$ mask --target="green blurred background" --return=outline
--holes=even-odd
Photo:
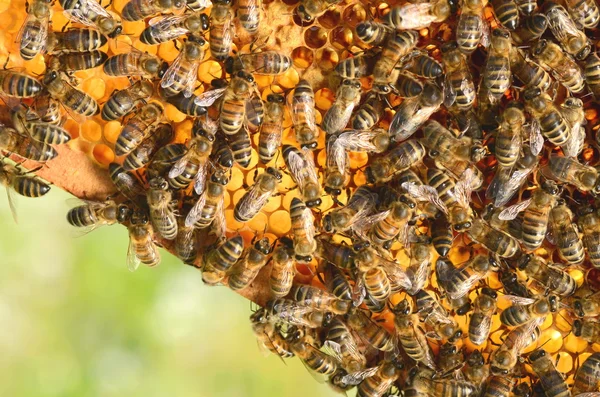
[[[249,325],[250,303],[224,287],[203,286],[199,272],[182,264],[174,257],[162,250],[163,262],[155,269],[142,268],[131,274],[125,264],[128,237],[126,229],[119,225],[104,227],[77,239],[65,219],[69,195],[55,188],[45,197],[37,199],[18,198],[19,225],[13,222],[4,191],[0,198],[0,396],[22,397],[29,396],[179,396],[336,396],[326,385],[317,383],[296,358],[287,361],[285,366],[276,356],[266,357],[259,351]]]

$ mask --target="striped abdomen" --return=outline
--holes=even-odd
[[[43,26],[48,24],[47,20],[32,19],[26,22],[25,26],[21,27],[24,31],[28,32],[28,36],[32,38],[25,42],[21,39],[20,48],[20,55],[25,60],[31,60],[44,49],[46,43],[43,36],[43,32],[48,28]]]
[[[281,143],[283,128],[281,122],[263,122],[259,136],[258,152],[260,161],[266,164],[274,158]]]
[[[136,103],[136,99],[131,95],[127,89],[123,90],[120,90],[112,94],[104,105],[102,111],[102,119],[109,121],[112,120],[116,120],[128,114],[133,111]]]
[[[448,76],[448,80],[453,90],[456,94],[456,96],[454,104],[460,109],[464,109],[471,108],[475,100],[476,94],[475,86],[471,77],[468,73],[468,71],[457,71],[455,72],[451,72]]]
[[[549,206],[539,207],[532,205],[525,211],[522,224],[522,233],[521,237],[523,245],[526,249],[531,251],[537,249],[542,243],[545,237],[547,230],[549,215],[551,209]]]
[[[238,99],[230,97],[228,98],[224,98],[221,105],[220,126],[225,134],[232,135],[238,132],[242,128],[246,114],[246,101],[243,99]]]
[[[17,73],[5,70],[0,70],[0,90],[4,95],[22,98],[29,98],[37,96],[42,90],[42,85],[35,79],[25,74]]]
[[[597,391],[600,384],[600,379],[599,375],[600,371],[600,352],[595,352],[582,363],[575,374],[574,381],[572,388],[572,394],[575,396],[582,393]]]
[[[197,174],[200,168],[200,163],[190,158],[187,162],[184,171],[179,175],[174,178],[168,178],[168,181],[171,187],[175,189],[185,189],[190,184]]]
[[[26,197],[39,197],[45,195],[50,190],[50,186],[43,182],[33,177],[29,176],[16,176],[13,181],[12,185],[14,189],[17,193]]]
[[[243,168],[247,168],[250,164],[252,153],[252,143],[249,136],[248,132],[242,129],[238,132],[232,136],[228,137],[228,143],[231,150],[233,154],[233,158],[235,162],[239,164]]]
[[[490,55],[485,68],[484,77],[484,84],[489,90],[491,95],[496,98],[500,98],[509,87],[510,87],[512,74],[511,74],[509,58],[506,56],[498,56]]]
[[[243,241],[240,235],[226,241],[221,245],[206,255],[202,276],[203,281],[208,284],[215,284],[219,282],[224,278],[226,273],[239,259],[243,251]]]
[[[83,92],[76,89],[71,89],[62,99],[63,105],[69,108],[75,112],[84,116],[90,117],[98,113],[99,110],[97,101],[89,95]]]
[[[68,223],[74,226],[79,227],[84,227],[94,225],[98,223],[98,219],[94,210],[89,206],[87,205],[84,205],[73,208],[67,212],[67,219]]]
[[[35,123],[25,121],[25,126],[32,138],[39,142],[42,142],[48,144],[56,145],[65,143],[72,139],[67,131],[60,127],[52,124],[42,123],[35,122]]]
[[[481,39],[483,33],[481,27],[482,23],[487,23],[481,21],[482,17],[478,15],[468,13],[464,13],[460,15],[456,30],[456,41],[462,53],[471,53],[476,49]]]
[[[177,237],[178,227],[177,220],[174,214],[171,210],[159,209],[150,209],[150,215],[154,228],[162,237],[168,240],[173,240]]]
[[[510,377],[493,375],[488,378],[486,382],[484,392],[482,397],[510,397],[512,388],[514,382]]]
[[[600,268],[600,246],[597,241],[600,241],[600,232],[593,232],[583,235],[582,241],[587,250],[588,256],[591,263],[595,268]]]

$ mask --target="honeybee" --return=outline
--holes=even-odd
[[[433,221],[430,228],[431,232],[432,243],[437,253],[442,257],[446,257],[451,249],[454,236],[451,228],[445,216],[437,216]]]
[[[194,225],[199,229],[207,228],[214,220],[216,216],[223,208],[223,201],[226,190],[226,186],[229,182],[229,178],[224,170],[218,170],[213,173],[208,181],[205,189],[186,217],[185,224],[187,227]]]
[[[128,171],[139,169],[150,163],[151,160],[155,152],[160,148],[166,145],[174,137],[174,130],[170,123],[162,123],[157,125],[153,132],[147,137],[130,153],[126,156],[122,164],[124,169]]]
[[[259,160],[265,164],[272,160],[281,144],[283,129],[283,124],[285,100],[284,96],[276,94],[269,94],[267,97],[267,103],[265,109],[265,117],[260,130],[258,148]]]
[[[410,384],[405,390],[405,394],[408,396],[433,395],[441,397],[466,396],[476,395],[477,387],[469,382],[463,380],[445,379],[437,379],[430,369],[425,370],[416,368],[412,370]]]
[[[323,14],[329,9],[333,7],[341,2],[341,0],[301,0],[300,5],[296,9],[298,14],[305,22],[309,22],[313,20]]]
[[[600,382],[599,376],[600,370],[600,353],[596,352],[591,355],[580,365],[575,374],[573,385],[571,391],[574,396],[580,395],[582,393],[596,392],[598,390],[598,386]]]
[[[500,127],[496,134],[495,149],[495,156],[500,167],[510,168],[514,166],[518,160],[520,153],[524,132],[524,126],[526,119],[522,108],[519,102],[511,101],[504,111],[501,118]]]
[[[177,257],[187,264],[193,264],[196,259],[199,246],[195,226],[187,227],[181,217],[178,221],[178,230],[174,246]]]
[[[444,73],[444,69],[441,63],[424,53],[417,55],[413,56],[410,61],[405,68],[405,69],[414,74],[424,78],[430,79],[434,79],[440,77]]]
[[[416,307],[419,317],[432,331],[425,335],[437,339],[443,339],[452,342],[462,337],[462,331],[452,316],[450,316],[435,296],[424,290],[419,290],[415,296],[416,300]]]
[[[421,82],[410,74],[406,72],[399,72],[396,81],[393,85],[393,92],[400,97],[407,98],[415,97],[422,93],[423,89],[423,86]]]
[[[600,21],[600,10],[598,6],[594,1],[586,0],[566,0],[565,5],[572,19],[577,26],[581,26],[585,28],[591,29],[596,27]]]
[[[383,183],[388,181],[396,174],[406,170],[421,161],[425,155],[425,148],[418,140],[411,139],[403,142],[394,148],[386,152],[385,156],[374,159],[371,164],[367,168],[365,172],[369,183]]]
[[[243,0],[238,2],[238,7],[237,16],[241,26],[250,34],[253,35],[257,33],[259,26],[261,14],[262,0]]]
[[[266,318],[265,310],[261,308],[251,315],[252,330],[256,337],[260,347],[261,347],[273,353],[282,358],[289,358],[294,356],[294,354],[291,350],[288,342],[281,334],[277,326],[266,321],[265,316]]]
[[[236,204],[234,210],[234,218],[239,222],[246,222],[252,219],[264,206],[267,203],[268,199],[276,193],[278,184],[281,181],[282,177],[281,173],[276,169],[272,167],[268,167],[262,174],[257,177],[254,184],[240,199]]]
[[[193,136],[188,145],[188,149],[185,155],[178,160],[168,172],[169,184],[175,188],[179,189],[186,188],[193,180],[194,186],[194,191],[198,194],[202,194],[204,190],[205,186],[208,169],[208,159],[211,153],[215,137],[214,132],[215,128],[211,121],[207,124],[202,122],[198,123],[198,118],[193,131]]]
[[[317,140],[319,133],[316,124],[315,98],[313,90],[309,82],[305,80],[300,80],[296,86],[291,100],[290,109],[291,116],[296,139],[302,148],[314,149],[317,145]]]
[[[369,93],[366,99],[359,107],[352,118],[352,128],[356,130],[369,130],[379,122],[383,116],[384,112],[384,106],[379,95],[373,93]]]
[[[476,143],[469,137],[464,137],[460,139],[455,138],[454,134],[444,127],[438,122],[434,120],[428,120],[423,127],[423,137],[421,141],[429,150],[429,156],[436,160],[450,156],[454,158],[468,161],[474,163],[478,162],[485,156],[485,150],[480,144]]]
[[[571,396],[571,392],[568,387],[563,376],[556,368],[552,358],[548,356],[544,350],[540,349],[540,350],[535,351],[529,355],[529,360],[531,364],[533,372],[538,376],[542,389],[548,394],[559,397],[564,397]]]
[[[485,4],[484,0],[467,0],[463,2],[461,12],[456,29],[456,41],[461,52],[468,54],[472,53],[480,43],[485,46],[486,44],[489,27],[484,16],[484,10]]]
[[[409,138],[429,119],[431,115],[438,111],[443,101],[443,94],[436,86],[430,83],[425,83],[423,87],[423,92],[418,96],[406,99],[399,105],[389,127],[389,132],[392,140],[398,142],[403,141]]]
[[[578,319],[573,322],[573,326],[572,330],[574,335],[590,343],[598,343],[600,340],[600,322],[598,322],[586,319],[582,320]]]
[[[338,318],[334,318],[329,327],[324,345],[333,351],[341,364],[348,373],[354,373],[363,370],[366,366],[366,357],[360,352],[357,341],[344,321]]]
[[[211,8],[210,23],[210,29],[209,40],[211,55],[218,60],[224,60],[228,57],[232,47],[233,33],[233,27],[232,23],[233,17],[231,6],[231,0],[214,0],[212,10]]]
[[[513,371],[518,360],[523,350],[540,338],[540,331],[539,326],[543,323],[543,318],[537,318],[522,325],[508,332],[502,344],[491,354],[490,363],[490,367],[492,375],[506,375]]]
[[[20,55],[25,60],[31,60],[38,54],[46,49],[46,40],[48,36],[49,24],[51,13],[51,2],[44,0],[34,0],[30,3],[26,3],[27,16],[19,33],[17,40],[19,44]]]
[[[86,28],[73,28],[63,32],[56,31],[48,33],[48,38],[46,46],[46,51],[51,54],[56,53],[87,52],[97,50],[106,44],[108,39],[105,35],[101,34],[98,30]]]
[[[135,271],[142,263],[150,267],[154,267],[160,263],[160,254],[157,247],[153,241],[153,229],[146,214],[143,210],[135,209],[131,215],[130,221],[128,225],[129,239],[129,245],[127,255],[127,266],[130,271]]]
[[[139,205],[146,202],[146,193],[141,183],[135,174],[126,171],[123,167],[116,163],[109,163],[109,175],[113,183],[119,192],[128,199]]]
[[[491,289],[486,287],[481,289],[481,292],[475,300],[474,306],[474,310],[469,319],[469,325],[468,330],[469,340],[474,344],[479,346],[489,339],[492,316],[495,312],[497,307],[497,292]]]
[[[561,182],[571,184],[581,191],[586,192],[590,191],[594,194],[600,193],[600,184],[598,180],[598,171],[594,168],[580,163],[575,159],[567,157],[562,157],[555,154],[550,154],[547,170],[551,177]]]
[[[502,207],[510,200],[538,164],[538,156],[532,153],[530,146],[522,145],[522,154],[517,161],[514,167],[510,168],[499,167],[486,192],[486,198],[493,199],[494,207]]]
[[[337,139],[337,135],[331,135],[326,138],[326,164],[324,186],[324,191],[334,197],[334,202],[342,192],[342,190],[346,185],[349,176],[348,172],[349,164],[349,158],[345,149]]]
[[[104,202],[99,202],[87,201],[69,210],[66,217],[69,224],[76,227],[85,228],[85,232],[89,232],[104,225],[111,225],[117,223],[123,223],[127,221],[131,213],[130,207],[123,205],[119,205],[111,199]]]
[[[202,37],[189,35],[183,46],[182,50],[167,70],[162,79],[160,84],[163,96],[168,97],[183,93],[185,97],[190,97],[194,91],[197,78],[197,73],[200,63],[204,57],[204,52],[203,48],[205,41]]]
[[[535,255],[525,255],[520,259],[518,268],[526,274],[528,278],[535,280],[541,286],[546,290],[563,297],[567,297],[573,294],[577,288],[577,284],[573,278],[566,272],[554,266],[547,264],[545,260]]]
[[[408,238],[408,229],[411,221],[415,215],[416,207],[416,203],[407,196],[403,195],[392,204],[391,208],[377,218],[381,219],[374,223],[368,231],[366,235],[369,241],[377,247],[381,247],[389,249],[393,240],[397,237],[405,246]]]
[[[389,12],[383,18],[384,22],[398,30],[407,30],[414,29],[418,30],[429,27],[433,23],[440,23],[446,20],[451,15],[451,6],[447,0],[438,0],[433,2],[409,3],[398,6],[392,7]]]
[[[147,80],[141,80],[122,90],[118,90],[114,91],[104,105],[102,111],[102,118],[107,121],[116,120],[130,113],[134,110],[137,103],[146,100],[152,96],[154,88],[151,82]]]
[[[294,258],[293,241],[287,238],[279,239],[280,245],[275,250],[273,254],[272,261],[273,264],[271,270],[269,282],[272,296],[279,298],[286,296],[291,291],[293,279],[296,273],[296,263]]]
[[[196,117],[203,116],[207,114],[207,107],[197,105],[196,102],[197,96],[193,94],[189,97],[186,97],[182,92],[180,94],[173,96],[165,98],[166,102],[174,106],[178,110],[183,113],[187,115]]]
[[[29,75],[8,70],[0,70],[0,94],[13,97],[22,98],[30,98],[38,96],[42,92],[43,88],[42,84]]]
[[[332,294],[319,288],[307,285],[299,285],[292,288],[291,295],[295,301],[302,305],[308,306],[321,311],[330,312],[337,314],[344,314],[348,312],[349,308],[349,302],[338,298]]]
[[[373,72],[373,92],[380,94],[387,94],[392,92],[392,84],[397,76],[394,70],[403,57],[409,54],[416,45],[419,37],[418,32],[410,30],[404,31],[396,31],[393,35],[388,38],[383,47],[382,51],[378,60],[375,64]]]
[[[549,96],[541,91],[539,88],[530,88],[525,91],[524,96],[526,109],[533,117],[532,123],[533,123],[532,129],[539,130],[531,133],[536,134],[541,133],[546,139],[556,146],[561,146],[566,144],[571,138],[571,129],[563,115],[553,103]],[[540,153],[541,145],[532,146],[532,151]]]
[[[444,105],[448,107],[454,106],[461,110],[466,110],[472,108],[476,95],[475,86],[469,68],[466,57],[460,50],[457,42],[449,42],[442,45],[441,49],[442,53],[442,60],[446,74],[445,78]]]
[[[535,298],[528,298],[506,295],[504,296],[514,304],[504,310],[500,315],[500,319],[503,324],[512,327],[519,326],[538,318],[544,319],[549,314],[556,312],[559,307],[559,297],[551,294],[552,295]]]
[[[317,255],[326,262],[333,264],[336,268],[347,269],[354,267],[354,262],[356,253],[351,246],[342,244],[336,244],[322,238],[317,239],[318,246]],[[335,268],[330,270],[334,272]]]
[[[511,395],[511,389],[515,397],[519,396],[513,387],[515,380],[504,376],[492,375],[487,380],[484,387],[485,393],[483,396],[488,397],[495,396],[502,397],[506,396],[507,397]]]
[[[14,127],[21,135],[31,137],[34,141],[45,144],[52,144],[54,145],[63,144],[71,140],[71,135],[66,130],[59,126],[52,124],[42,122],[36,114],[24,108],[20,108],[15,110],[11,111],[11,118]],[[37,144],[37,148],[40,149],[41,145]]]
[[[529,15],[531,14],[536,10],[537,6],[537,2],[534,0],[515,0],[520,12],[525,15]]]
[[[557,247],[560,257],[567,262],[571,264],[578,264],[582,262],[585,256],[583,244],[576,225],[573,221],[573,214],[563,201],[551,210],[549,220],[549,224],[553,241]]]
[[[305,202],[307,207],[312,208],[321,204],[321,194],[319,181],[313,159],[313,153],[306,149],[301,151],[294,147],[289,145],[283,145],[282,151],[286,166],[290,172],[293,179],[297,184],[303,201]]]
[[[591,50],[591,45],[585,33],[577,28],[577,26],[563,6],[555,3],[547,3],[546,11],[545,13],[548,20],[548,25],[553,35],[560,43],[565,51],[573,56],[578,60],[584,60],[589,54]]]
[[[50,186],[40,180],[34,175],[29,175],[39,169],[35,169],[28,172],[24,172],[16,166],[2,161],[0,164],[0,183],[5,187],[7,194],[10,209],[14,219],[17,223],[17,216],[14,198],[13,197],[13,191],[20,195],[33,198],[42,196],[48,193],[50,189]]]
[[[87,117],[95,115],[99,112],[98,104],[94,98],[87,94],[73,87],[66,81],[63,72],[50,71],[44,75],[43,83],[50,95],[66,107],[78,114]]]
[[[359,309],[353,309],[348,313],[346,323],[353,332],[375,349],[386,352],[392,351],[395,345],[393,336],[389,332],[374,321],[365,313]]]
[[[144,29],[140,35],[139,40],[146,45],[156,45],[177,39],[184,34],[198,36],[209,29],[209,19],[207,15],[203,13],[195,12],[197,13],[186,13],[179,15],[168,16],[151,20],[149,26]]]
[[[294,197],[291,202],[290,209],[291,226],[293,235],[295,256],[298,261],[302,263],[311,263],[313,255],[317,248],[317,244],[314,236],[315,234],[314,217],[311,210],[305,205],[303,201],[296,197]]]
[[[304,364],[308,369],[322,375],[332,375],[337,371],[339,363],[334,357],[329,355],[322,351],[312,344],[308,342],[308,339],[305,335],[305,331],[297,328],[290,333],[286,339],[289,343],[290,349]]]
[[[50,70],[62,70],[68,72],[91,69],[100,66],[108,59],[108,55],[104,52],[96,50],[95,51],[80,53],[69,53],[53,55],[47,62],[47,68]]]
[[[467,230],[468,237],[480,244],[493,253],[503,258],[509,258],[515,256],[520,249],[518,241],[505,232],[494,229],[488,224],[484,220],[476,218],[471,223],[471,228]]]
[[[366,216],[374,209],[375,201],[377,197],[367,186],[364,185],[357,188],[349,199],[346,206],[341,208],[336,208],[323,217],[323,229],[328,233],[342,233],[356,226]]]
[[[497,19],[504,28],[511,30],[515,30],[519,24],[519,13],[518,8],[515,2],[511,0],[510,1],[492,0],[491,2]]]
[[[566,157],[577,157],[583,149],[586,133],[584,125],[586,124],[585,114],[583,107],[583,102],[581,99],[572,97],[565,99],[560,108],[561,113],[571,128],[571,136],[569,141],[561,147]]]
[[[573,302],[573,307],[575,314],[579,317],[595,317],[600,315],[600,306],[598,298],[600,298],[600,292],[596,292],[584,297],[580,297],[576,298]]]
[[[358,38],[365,43],[370,45],[377,46],[382,45],[388,38],[393,31],[390,26],[377,22],[370,20],[360,22],[360,23],[356,25],[355,30]]]
[[[508,387],[508,392],[504,394],[499,393],[494,396],[499,397],[508,397],[513,381],[509,379],[508,382],[504,382],[498,377],[489,377],[489,366],[486,362],[480,350],[475,349],[467,358],[463,371],[465,378],[483,391],[487,387],[490,391],[499,389],[499,385],[493,384],[499,382],[507,384],[503,388],[505,391]],[[490,395],[482,394],[486,397],[491,397]],[[483,384],[487,381],[487,385]]]
[[[397,339],[408,356],[416,362],[424,365],[430,368],[435,368],[435,364],[431,350],[427,342],[425,335],[419,326],[419,319],[417,315],[412,313],[412,307],[409,300],[405,299],[397,304],[392,310],[395,316],[394,321]]]
[[[34,140],[23,135],[12,128],[0,125],[0,151],[14,153],[22,157],[42,163],[46,162],[56,157],[58,154],[54,148],[49,144],[42,143]]]
[[[202,11],[212,6],[212,1],[210,0],[187,0],[186,2],[186,6],[191,10],[194,12]]]
[[[371,370],[367,370],[362,374],[354,375],[358,378],[365,376],[364,381],[363,379],[357,387],[357,397],[380,397],[385,395],[400,376],[402,367],[401,362],[389,361],[385,360],[379,366],[375,367]]]
[[[268,238],[262,238],[255,242],[244,255],[242,259],[235,264],[233,266],[230,270],[228,281],[229,287],[233,290],[242,290],[252,283],[260,271],[267,263],[273,248]]]
[[[260,52],[254,52],[228,57],[225,61],[225,69],[227,73],[232,75],[242,70],[246,70],[254,74],[263,75],[278,75],[283,74],[289,70],[292,65],[292,59],[288,56],[275,51],[264,51]]]
[[[481,255],[477,255],[459,267],[455,267],[448,258],[439,258],[436,263],[436,274],[439,285],[443,288],[449,298],[453,300],[459,299],[469,293],[469,292],[476,283],[487,276],[490,270],[490,262],[488,256]]]
[[[205,254],[203,259],[202,276],[203,282],[209,285],[216,285],[224,279],[227,273],[241,257],[244,249],[244,243],[242,238],[239,234],[235,236],[227,239],[223,242],[210,250]]]
[[[294,326],[312,328],[317,328],[329,325],[333,317],[330,313],[326,313],[307,306],[301,305],[291,299],[276,298],[268,301],[265,307],[267,315],[267,321],[272,322],[280,322]]]
[[[376,58],[370,54],[363,54],[351,57],[350,57],[343,60],[338,63],[335,68],[336,73],[345,79],[358,79],[369,75],[373,73],[374,65],[375,67]]]
[[[123,19],[127,21],[135,21],[142,20],[160,14],[169,14],[181,10],[185,5],[185,1],[181,0],[131,0],[125,4],[121,12]]]
[[[163,178],[157,177],[149,180],[149,189],[147,195],[147,199],[149,210],[149,215],[154,229],[164,238],[168,240],[174,240],[177,235],[178,228],[177,221],[172,204],[172,196],[167,181]]]
[[[176,162],[187,152],[187,148],[185,144],[179,143],[171,143],[159,148],[153,156],[147,170],[150,177],[155,176],[161,176],[166,175],[173,165]]]
[[[327,290],[333,294],[340,299],[348,301],[352,299],[352,288],[348,280],[343,272],[336,266],[330,262],[326,262],[324,270],[324,284]]]
[[[492,105],[496,104],[502,97],[507,89],[511,87],[512,79],[510,56],[512,45],[510,33],[502,29],[493,29],[491,37],[491,41],[487,61],[483,75],[482,84],[487,90],[489,100]]]
[[[572,93],[581,93],[585,88],[585,80],[581,68],[575,62],[570,55],[565,53],[558,45],[545,39],[540,39],[531,51],[532,55],[537,62],[548,71],[551,72],[552,76]]]
[[[141,107],[132,118],[131,117],[123,127],[119,135],[115,144],[115,151],[116,155],[120,156],[128,154],[132,151],[146,138],[152,127],[153,127],[160,122],[164,111],[162,105],[156,102],[151,102]]]
[[[232,153],[233,158],[234,162],[241,166],[243,168],[247,168],[251,162],[252,156],[252,142],[250,138],[249,134],[247,130],[242,129],[233,135],[227,135],[226,137],[227,143]]]
[[[105,9],[95,0],[58,0],[68,18],[73,22],[98,29],[103,34],[111,38],[115,38],[122,33],[123,27],[120,18],[114,13],[110,12]]]
[[[333,104],[327,111],[323,117],[322,126],[327,135],[333,134],[341,132],[347,125],[354,109],[360,102],[361,83],[357,80],[344,79],[338,88],[336,94],[336,98]]]
[[[45,94],[38,96],[35,100],[33,104],[33,108],[35,112],[39,117],[42,122],[48,123],[56,125],[61,125],[63,121],[62,112],[60,108],[60,102],[59,102],[46,93]]]
[[[156,56],[136,49],[132,46],[130,51],[126,53],[114,55],[107,59],[103,66],[104,73],[110,76],[139,76],[143,78],[162,78],[166,72],[169,66],[167,62]]]
[[[587,207],[583,207],[578,212],[579,217],[578,222],[579,227],[582,232],[582,242],[587,251],[590,262],[594,267],[599,268],[600,266],[600,216],[598,216],[598,212],[591,208]]]
[[[538,13],[527,16],[519,27],[512,33],[511,37],[516,44],[523,44],[531,42],[540,38],[545,32],[548,26],[548,20],[544,14]]]

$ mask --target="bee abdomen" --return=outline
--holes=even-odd
[[[89,206],[84,205],[73,208],[67,213],[67,222],[73,226],[80,227],[84,227],[96,224],[98,220],[94,211],[91,210]]]
[[[39,197],[45,195],[50,190],[50,186],[45,183],[38,180],[32,177],[26,176],[19,176],[21,177],[16,177],[13,186],[16,192],[26,197]]]

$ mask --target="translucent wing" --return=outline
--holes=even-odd
[[[64,14],[66,18],[74,22],[90,27],[96,27],[95,23],[89,18],[87,9],[83,8],[76,8],[74,9],[70,9],[64,10],[63,14]]]
[[[342,108],[340,104],[334,103],[324,116],[322,125],[328,127],[327,134],[333,134],[338,133],[344,129],[348,123],[351,117],[354,105],[349,105]]]
[[[183,51],[179,53],[179,54],[172,63],[167,70],[165,74],[161,80],[160,84],[162,88],[170,87],[178,80],[180,71],[185,62],[185,55]]]
[[[527,345],[531,340],[532,334],[535,334],[535,329],[541,325],[544,321],[544,317],[539,317],[519,327],[511,332],[519,331],[518,336],[514,342],[513,347],[517,352],[521,352]]]
[[[438,193],[436,189],[428,185],[418,185],[413,182],[404,182],[401,187],[410,195],[414,198],[420,201],[427,201],[432,203],[439,209],[446,214],[448,214],[448,209],[440,198]]]
[[[532,200],[531,198],[523,201],[509,207],[501,211],[498,217],[501,220],[512,220],[516,218],[520,212],[524,211],[531,204]]]
[[[48,34],[48,18],[46,17],[39,19],[32,14],[28,14],[24,23],[17,37],[17,41],[20,45],[20,50],[28,46],[33,42],[40,43],[46,43],[47,38]],[[39,29],[30,29],[26,28],[34,24]],[[45,48],[45,44],[44,44],[42,49]]]
[[[326,340],[323,345],[322,350],[327,354],[333,357],[337,360],[341,362],[342,361],[342,357],[341,346],[336,342],[330,340]]]
[[[451,82],[451,74],[448,74],[444,83],[444,103],[443,101],[444,106],[448,108],[452,106],[455,102],[457,97],[457,93],[453,86]]]
[[[476,177],[472,169],[467,168],[464,173],[460,180],[455,184],[454,193],[459,204],[466,208],[469,207],[471,200],[472,186],[474,185],[474,181]]]
[[[246,118],[245,119],[248,129],[252,133],[256,133],[263,121],[264,117],[264,104],[262,100],[259,95],[255,94],[248,100],[245,103]]]
[[[564,8],[560,7],[553,7],[547,12],[548,22],[552,32],[556,39],[564,44],[568,43],[575,37],[583,36],[583,32],[579,31],[574,23]]]
[[[379,257],[377,260],[384,270],[388,277],[394,284],[399,285],[405,290],[410,290],[412,287],[412,283],[411,279],[406,272],[402,269],[398,263]]]
[[[362,152],[377,151],[377,147],[371,141],[381,133],[370,131],[353,130],[349,130],[341,133],[337,138],[338,143],[342,146],[347,150],[353,152]]]
[[[492,316],[483,316],[480,322],[475,328],[474,334],[479,335],[489,335],[492,320]]]
[[[225,233],[227,228],[226,225],[226,221],[224,209],[224,201],[222,197],[218,203],[216,212],[214,220],[211,224],[211,228],[214,234],[219,238],[225,237]]]
[[[515,295],[504,295],[503,298],[507,299],[507,300],[516,305],[528,305],[532,304],[536,302],[536,299],[517,296]]]
[[[429,276],[430,266],[430,260],[424,260],[419,262],[415,270],[411,268],[412,272],[407,272],[411,280],[411,287],[408,291],[409,293],[414,294],[423,288]]]
[[[244,200],[246,205],[241,205],[237,206],[240,216],[244,218],[252,218],[258,210],[259,210],[266,204],[272,193],[271,191],[262,192],[255,183],[250,189],[242,198],[241,200]]]
[[[569,140],[562,146],[563,151],[567,157],[577,157],[581,151],[582,151],[585,139],[585,130],[579,123],[575,123],[571,130],[571,136]]]
[[[541,151],[543,147],[544,141],[543,136],[541,132],[541,128],[540,124],[538,120],[533,118],[529,127],[529,140],[531,151],[534,155],[538,155]]]
[[[314,217],[310,208],[306,207],[303,211],[301,215],[301,224],[303,225],[303,229],[305,234],[305,238],[310,241],[314,240],[315,234]]]
[[[413,128],[414,123],[413,118],[419,109],[420,98],[418,96],[406,99],[401,103],[393,118],[388,131],[395,141],[399,142],[408,139],[414,131]]]
[[[138,269],[138,268],[141,263],[141,262],[137,255],[135,245],[133,240],[130,235],[129,245],[127,255],[127,266],[128,270],[132,272]]]
[[[182,174],[185,170],[186,166],[191,155],[191,150],[189,149],[187,150],[189,151],[176,162],[175,163],[169,171],[168,176],[170,178],[175,178]]]
[[[373,376],[379,369],[379,367],[372,367],[361,371],[350,373],[342,377],[342,382],[348,385],[357,385],[361,383],[365,379]]]
[[[306,162],[305,173],[306,171],[308,175],[308,179],[309,179],[318,183],[318,176],[316,168],[314,161],[314,156],[313,151],[307,148],[303,148],[302,151],[304,155]]]
[[[293,124],[296,126],[302,122],[306,123],[308,128],[313,131],[316,129],[316,119],[315,106],[314,99],[307,94],[302,94],[302,96],[297,96],[294,94],[291,100],[291,116]],[[295,108],[298,111],[294,111]]]
[[[439,258],[436,262],[436,270],[435,268],[437,280],[444,284],[446,281],[450,280],[452,275],[456,270],[456,269],[449,259],[443,258]]]
[[[222,96],[223,96],[228,87],[219,88],[204,92],[195,98],[194,102],[197,106],[208,107],[212,105],[217,100]]]
[[[361,238],[366,239],[366,235],[369,230],[377,223],[381,221],[387,217],[392,210],[385,210],[387,211],[380,212],[376,214],[368,216],[362,219],[360,223],[355,223],[354,229]]]
[[[208,170],[208,162],[204,161],[200,166],[196,175],[194,178],[194,189],[196,193],[196,194],[200,194],[204,193],[207,176]]]
[[[529,167],[531,168],[527,168],[516,170],[511,174],[509,174],[508,180],[501,181],[502,187],[499,188],[497,193],[496,198],[494,203],[495,207],[501,207],[505,205],[512,197],[516,191],[522,184],[533,169],[533,167]]]
[[[337,138],[333,137],[328,140],[326,150],[327,157],[326,161],[328,167],[333,167],[337,168],[342,175],[346,172],[347,156],[346,152],[342,146],[337,142]]]
[[[356,307],[360,306],[363,302],[365,298],[367,293],[364,279],[362,275],[358,275],[354,286],[352,292],[352,297],[353,305]]]
[[[206,192],[204,192],[198,199],[194,205],[190,210],[187,215],[185,221],[185,226],[190,227],[194,225],[200,218],[201,214],[206,202]]]
[[[306,306],[294,305],[290,307],[287,302],[282,302],[273,304],[273,312],[276,317],[286,317],[291,316],[299,318],[304,315],[309,314],[315,311],[313,308]]]
[[[16,224],[17,222],[18,224],[18,220],[16,203],[13,190],[10,186],[6,186],[6,190],[7,196],[8,201],[12,216]]]

